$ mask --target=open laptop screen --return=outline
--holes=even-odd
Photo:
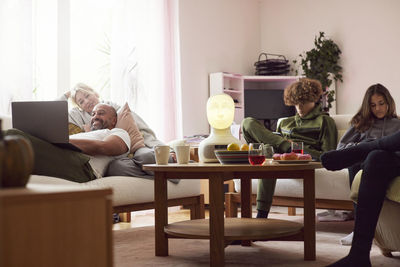
[[[13,127],[20,130],[51,143],[69,143],[68,122],[68,101],[22,101],[20,102],[11,102],[12,114],[12,121]]]

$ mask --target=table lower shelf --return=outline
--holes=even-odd
[[[224,240],[261,240],[276,239],[284,237],[299,235],[303,229],[303,224],[286,220],[272,219],[242,218],[225,218],[224,231]],[[210,239],[209,230],[209,219],[200,219],[196,220],[184,221],[170,224],[164,227],[164,232],[171,237],[198,239]]]

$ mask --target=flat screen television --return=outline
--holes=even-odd
[[[284,90],[280,89],[245,89],[244,92],[244,117],[251,117],[255,118],[259,120],[276,120],[283,117],[286,117],[295,115],[296,111],[294,106],[287,106],[284,104],[283,95]]]

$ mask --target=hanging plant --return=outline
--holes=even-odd
[[[308,78],[319,80],[321,82],[323,91],[322,100],[324,110],[327,111],[332,107],[332,103],[335,99],[335,92],[329,89],[333,81],[339,81],[343,82],[342,77],[342,68],[339,64],[339,62],[341,51],[338,46],[333,40],[325,38],[325,33],[320,31],[319,37],[315,37],[314,43],[315,47],[309,51],[299,55],[300,61],[299,63],[303,72],[302,74]],[[298,60],[293,60],[293,64],[297,64]],[[298,71],[296,70],[296,75],[298,75]]]

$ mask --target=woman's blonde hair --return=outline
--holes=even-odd
[[[284,99],[285,105],[289,106],[293,106],[301,103],[303,104],[309,102],[314,102],[314,103],[318,102],[323,92],[322,89],[321,83],[317,80],[306,78],[302,78],[297,82],[293,83],[285,88],[284,93]]]
[[[99,95],[94,89],[83,83],[79,83],[74,86],[74,87],[71,91],[71,96],[70,96],[72,104],[73,104],[79,107],[79,105],[76,101],[76,94],[78,91],[87,93],[92,95],[96,95],[99,99]]]

